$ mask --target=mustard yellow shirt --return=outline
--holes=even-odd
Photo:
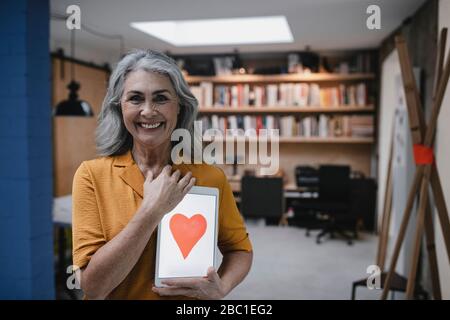
[[[73,264],[81,268],[85,267],[98,249],[117,235],[127,224],[139,208],[143,199],[143,189],[144,177],[129,151],[123,155],[100,158],[83,162],[78,169],[74,176],[72,197],[73,219]],[[196,179],[196,186],[215,187],[219,189],[219,216],[218,247],[222,253],[233,251],[252,251],[252,246],[244,222],[238,210],[229,184],[222,170],[213,166],[204,164],[183,164],[172,166],[180,170],[183,175],[190,170]],[[156,229],[138,261],[131,271],[121,284],[112,291],[108,298],[113,299],[159,299],[163,298],[151,291],[154,282],[156,247]]]

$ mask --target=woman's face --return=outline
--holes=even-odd
[[[125,126],[132,136],[135,143],[138,143],[150,148],[154,148],[170,141],[171,134],[176,127],[179,108],[179,104],[177,95],[168,76],[143,70],[138,70],[129,73],[124,84],[124,92],[121,99],[121,106]]]

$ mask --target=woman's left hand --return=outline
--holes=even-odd
[[[210,267],[207,272],[207,277],[203,278],[189,278],[166,280],[161,282],[168,287],[153,287],[153,291],[161,296],[175,296],[180,295],[198,299],[221,299],[226,295],[226,291],[223,282],[213,267]]]

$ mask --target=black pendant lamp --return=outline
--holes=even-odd
[[[74,61],[73,63],[74,55],[74,34],[75,30],[73,28],[71,31],[71,81],[68,85],[69,92],[68,99],[58,103],[54,110],[54,116],[78,116],[91,117],[94,115],[91,107],[88,102],[79,99],[77,93],[80,87],[80,84],[74,80]]]

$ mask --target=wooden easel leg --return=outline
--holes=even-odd
[[[425,215],[425,231],[427,248],[429,265],[430,265],[430,271],[432,283],[433,297],[436,300],[442,300],[441,293],[438,265],[437,264],[437,259],[435,243],[434,227],[433,223],[432,214],[430,203],[428,204]]]
[[[393,151],[394,129],[393,131],[390,149],[386,187],[384,201],[385,199],[382,216],[381,230],[379,234],[378,250],[376,263],[382,272],[384,269],[389,233],[391,216],[392,206],[392,194],[393,190],[392,181],[392,167]]]
[[[408,197],[399,231],[398,237],[397,237],[393,253],[391,258],[389,270],[383,287],[383,291],[381,297],[382,301],[383,300],[387,299],[388,292],[389,292],[393,275],[394,275],[397,262],[400,252],[401,248],[406,232],[407,227],[409,222],[417,191],[419,188],[420,183],[422,179],[424,169],[423,166],[418,166],[416,170],[411,188],[409,192]]]
[[[425,166],[423,177],[421,182],[420,193],[420,199],[417,218],[416,230],[414,239],[414,247],[411,262],[411,267],[408,278],[406,293],[406,299],[413,299],[414,297],[415,284],[420,251],[424,227],[425,215],[426,210],[428,206],[428,192],[429,182],[431,171],[431,165]]]
[[[443,192],[442,187],[436,165],[433,165],[431,175],[431,179],[430,179],[433,195],[437,210],[440,222],[442,232],[447,252],[449,262],[450,264],[450,222],[448,213]]]
[[[389,234],[391,216],[392,206],[392,183],[393,182],[389,181],[389,185],[387,187],[388,190],[386,194],[386,198],[385,209],[383,213],[383,227],[382,234],[380,234],[379,245],[379,250],[378,254],[377,265],[379,266],[380,270],[384,270],[385,260],[386,258],[387,246]]]

